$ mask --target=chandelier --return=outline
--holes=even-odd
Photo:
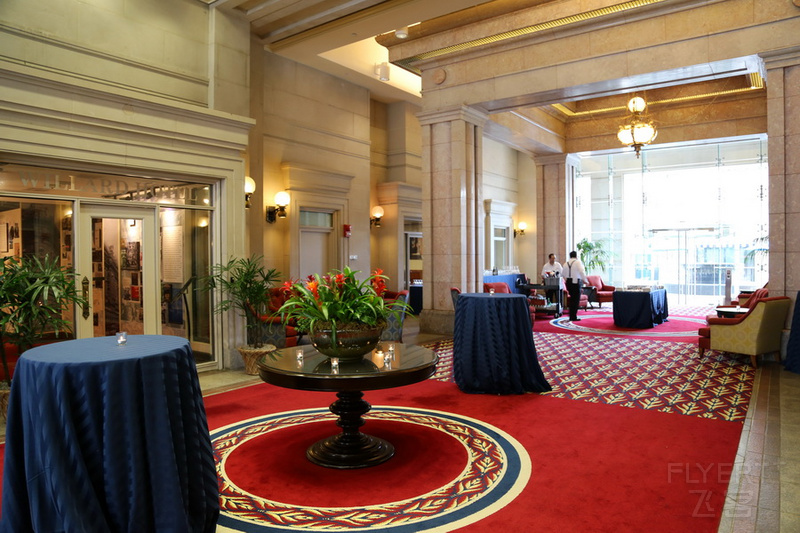
[[[620,126],[617,136],[620,141],[625,145],[634,147],[637,159],[640,155],[640,151],[643,145],[651,143],[657,137],[657,131],[655,125],[644,114],[647,105],[644,99],[638,96],[630,99],[628,103],[627,107],[631,114],[627,122]]]

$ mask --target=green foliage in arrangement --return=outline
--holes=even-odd
[[[263,347],[268,324],[260,318],[269,314],[269,304],[271,300],[270,288],[280,279],[281,275],[276,269],[266,269],[263,265],[263,256],[253,256],[246,258],[231,258],[227,263],[212,265],[211,273],[200,281],[205,290],[219,290],[222,297],[214,306],[214,312],[219,314],[232,309],[237,309],[246,320],[248,345],[257,348]]]
[[[367,326],[385,326],[387,316],[409,313],[410,307],[399,302],[391,305],[382,297],[386,289],[386,278],[379,269],[361,282],[355,277],[358,272],[346,267],[342,270],[334,270],[324,275],[316,274],[304,282],[286,282],[283,288],[291,294],[279,311],[284,321],[296,320],[301,330],[311,332],[316,328],[334,330],[344,324],[363,324]]]

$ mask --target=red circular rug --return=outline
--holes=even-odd
[[[396,451],[395,456],[380,465],[359,469],[329,469],[310,463],[305,453],[308,446],[339,431],[333,416],[327,409],[304,409],[257,417],[214,430],[211,435],[219,480],[221,513],[218,524],[225,531],[257,532],[371,530],[406,532],[449,531],[478,520],[504,507],[523,490],[531,475],[531,461],[524,448],[508,434],[482,421],[451,413],[410,407],[378,407],[369,412],[361,431],[392,442]]]
[[[467,459],[467,452],[463,445],[445,433],[429,427],[378,420],[369,420],[361,430],[366,433],[387,440],[395,446],[395,457],[382,464],[367,468],[343,470],[319,467],[306,459],[305,450],[315,442],[339,432],[333,419],[285,428],[279,431],[266,433],[243,443],[228,455],[225,466],[228,479],[242,490],[291,505],[328,507],[335,506],[375,505],[410,498],[436,489],[458,477]]]
[[[658,338],[665,340],[681,342],[696,342],[698,329],[705,326],[706,322],[705,318],[682,316],[670,316],[668,321],[648,329],[619,328],[614,324],[613,315],[609,313],[592,313],[588,311],[579,315],[580,321],[572,322],[565,316],[551,320],[541,320],[537,319],[534,323],[534,330],[538,332],[559,333],[571,333],[596,335],[634,336]]]

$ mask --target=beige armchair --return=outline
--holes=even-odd
[[[773,352],[779,352],[781,344],[781,335],[791,303],[791,299],[785,296],[760,299],[746,315],[736,318],[723,318],[709,317],[707,326],[699,330],[699,349],[701,357],[706,349],[710,349],[734,353],[749,355],[755,369],[757,356]]]

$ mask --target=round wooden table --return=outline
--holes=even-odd
[[[408,385],[425,380],[434,374],[438,358],[433,351],[416,345],[409,345],[393,342],[382,342],[376,349],[366,355],[360,361],[352,363],[339,362],[338,368],[332,367],[330,359],[310,346],[291,347],[275,351],[260,359],[258,363],[260,378],[267,383],[297,390],[336,392],[337,400],[329,406],[331,411],[338,416],[337,425],[341,428],[341,432],[314,443],[306,450],[306,456],[311,462],[325,467],[345,469],[362,468],[383,463],[394,455],[394,446],[386,440],[363,433],[359,429],[364,423],[362,416],[370,410],[370,404],[363,399],[363,391],[385,389]],[[390,346],[394,348],[394,353],[387,358]],[[303,357],[298,359],[297,350],[303,350]]]

